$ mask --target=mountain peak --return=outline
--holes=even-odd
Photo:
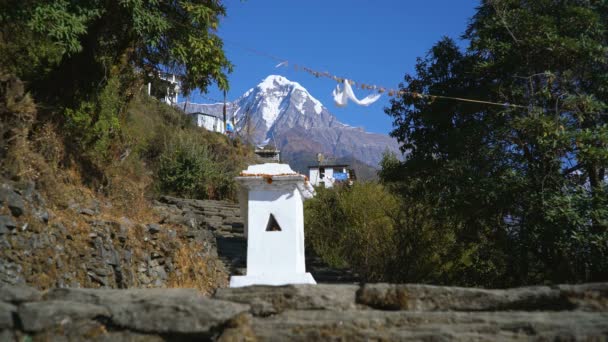
[[[313,98],[308,91],[300,84],[298,82],[292,81],[283,76],[279,75],[269,75],[260,83],[255,87],[264,92],[272,91],[278,88],[285,89],[292,92],[299,91],[303,92],[306,96],[311,97],[314,101],[319,102]]]
[[[293,82],[289,80],[283,76],[279,75],[268,75],[260,84],[256,85],[263,90],[274,88],[278,86],[288,86],[296,88],[300,88],[304,89],[299,83]]]
[[[242,106],[247,102],[247,107],[253,108],[254,107],[260,108],[267,130],[271,127],[280,114],[286,110],[290,102],[299,113],[304,114],[308,111],[304,108],[307,106],[313,110],[307,112],[313,112],[319,115],[323,110],[323,106],[321,102],[315,98],[301,85],[297,82],[291,81],[285,77],[280,75],[269,75],[256,86],[248,90],[237,102]]]
[[[316,99],[300,84],[280,75],[269,75],[229,105],[231,117],[235,118],[236,129],[250,141],[261,142],[271,138],[275,143],[276,147],[282,150],[286,159],[294,161],[302,156],[304,170],[308,160],[320,152],[338,158],[355,158],[376,168],[386,148],[399,154],[399,147],[396,140],[384,135],[368,133],[360,128],[351,127],[340,122]],[[221,114],[223,105],[219,104],[197,106],[198,111]]]

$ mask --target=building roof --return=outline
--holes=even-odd
[[[221,119],[222,119],[222,116],[220,115],[212,114],[201,112],[194,112],[190,113],[187,113],[187,115],[191,115],[193,116],[198,115],[202,115],[216,118]]]
[[[323,164],[312,165],[308,166],[309,170],[311,168],[316,168],[323,167],[327,168],[328,167],[347,167],[350,165],[346,164],[325,164],[321,163]]]
[[[276,154],[280,153],[280,150],[276,149],[272,150],[260,149],[256,149],[255,148],[254,153],[267,154]]]

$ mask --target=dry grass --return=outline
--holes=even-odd
[[[49,164],[52,169],[57,170],[64,159],[66,155],[65,151],[64,144],[55,124],[48,122],[43,124],[41,128],[36,131],[33,139],[35,147],[38,152]]]
[[[149,201],[146,197],[146,192],[152,183],[152,178],[147,170],[143,167],[143,163],[139,160],[126,160],[123,162],[118,162],[106,170],[107,185],[105,187],[104,192],[107,198],[113,205],[113,212],[117,215],[121,215],[140,220],[151,222],[151,220],[157,218],[151,209]]]
[[[210,295],[218,288],[227,286],[228,278],[227,273],[219,267],[216,260],[209,257],[203,257],[199,254],[203,247],[197,244],[183,244],[176,252],[173,260],[176,271],[170,276],[167,287],[174,288],[195,288],[201,291],[203,294]]]
[[[123,222],[126,217],[131,223],[126,233],[126,242],[113,238],[112,243],[116,249],[128,249],[132,254],[131,263],[122,267],[129,268],[132,274],[136,274],[138,268],[152,252],[162,250],[166,259],[172,259],[175,271],[169,277],[166,287],[183,287],[196,288],[209,295],[215,288],[227,285],[228,275],[216,258],[203,255],[203,247],[180,234],[171,239],[166,232],[159,232],[157,242],[146,241],[145,223],[159,222],[160,218],[153,210],[145,193],[150,190],[153,178],[141,154],[155,135],[169,127],[167,123],[160,125],[143,110],[140,116],[124,126],[127,131],[116,145],[117,153],[105,164],[100,162],[78,163],[79,157],[88,158],[67,152],[63,133],[55,124],[47,123],[35,125],[36,109],[30,97],[23,94],[22,86],[18,83],[13,93],[0,93],[0,123],[12,128],[1,130],[13,137],[5,142],[0,136],[1,147],[7,153],[0,156],[0,164],[3,176],[19,182],[32,181],[46,200],[46,208],[51,216],[47,225],[42,223],[29,210],[16,220],[20,230],[15,236],[10,238],[11,248],[0,250],[0,259],[14,262],[22,267],[22,274],[28,284],[45,290],[56,285],[66,273],[71,274],[71,279],[86,287],[100,286],[90,280],[87,274],[87,263],[92,260],[93,249],[90,235],[93,231],[91,221]],[[74,204],[84,206],[94,201],[99,203],[99,213],[92,217],[82,215],[70,207]],[[156,116],[168,115],[168,123],[173,116],[181,121],[173,124],[178,126],[185,122],[183,117],[161,108],[151,108]],[[32,249],[29,242],[39,238],[52,240]],[[186,228],[182,226],[165,226],[178,232],[183,232]],[[135,151],[130,155],[122,156],[127,149]],[[9,214],[7,207],[2,207],[0,213]],[[140,286],[137,279],[133,279],[133,286]],[[90,172],[102,172],[91,176]],[[21,229],[26,224],[28,229]]]

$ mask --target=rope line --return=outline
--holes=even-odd
[[[538,107],[534,106],[532,107],[523,105],[507,103],[502,103],[484,100],[466,98],[449,96],[420,93],[403,90],[397,90],[381,86],[374,85],[367,83],[357,82],[351,79],[334,75],[326,71],[322,72],[309,68],[300,64],[292,63],[287,59],[281,58],[266,52],[246,46],[230,40],[223,39],[223,41],[238,48],[280,63],[276,67],[287,66],[291,63],[295,71],[302,70],[318,78],[321,77],[327,78],[340,83],[347,81],[353,86],[355,86],[363,90],[376,91],[379,93],[387,93],[389,97],[408,94],[415,97],[425,97],[433,99],[441,99],[498,106],[512,108],[529,109]],[[201,93],[201,97],[217,103],[223,103],[224,101],[211,98]],[[590,113],[608,117],[608,113],[598,112],[600,113]],[[228,101],[227,106],[234,105]]]
[[[528,109],[528,107],[526,106],[514,104],[492,102],[490,101],[479,100],[471,99],[456,97],[443,96],[439,95],[434,95],[420,94],[418,95],[434,98],[438,98],[454,100],[466,102],[468,102],[486,104],[498,106]],[[409,92],[415,95],[417,93],[413,93]]]
[[[347,78],[334,75],[326,71],[322,72],[309,68],[300,64],[292,63],[295,71],[299,71],[302,70],[316,77],[322,77],[331,79],[339,83],[343,83],[347,79],[350,84],[364,90],[376,91],[379,93],[387,93],[389,97],[408,94],[417,97],[424,97],[444,99],[466,102],[485,104],[504,107],[519,108],[527,109],[527,106],[505,103],[501,103],[483,100],[454,97],[442,95],[426,94],[393,89],[385,87],[355,81]],[[269,59],[274,61],[283,63],[287,65],[291,62],[287,59],[281,58],[263,51],[248,47],[230,40],[223,39],[224,41],[238,48]]]

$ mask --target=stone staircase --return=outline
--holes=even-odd
[[[608,337],[608,283],[572,285],[536,286],[494,290],[414,284],[336,284],[272,286],[258,286],[239,288],[219,288],[212,297],[205,297],[195,289],[120,289],[53,288],[43,292],[24,286],[0,286],[0,341],[211,341],[530,341],[606,341]]]
[[[244,236],[244,223],[238,204],[224,201],[200,200],[185,199],[168,196],[163,196],[157,203],[157,209],[166,217],[164,221],[185,224],[195,230],[212,233],[216,243],[217,255],[232,275],[244,275],[246,271],[247,242]],[[306,252],[306,263],[307,271],[311,273],[318,283],[358,283],[358,278],[348,270],[331,268],[308,246]]]

